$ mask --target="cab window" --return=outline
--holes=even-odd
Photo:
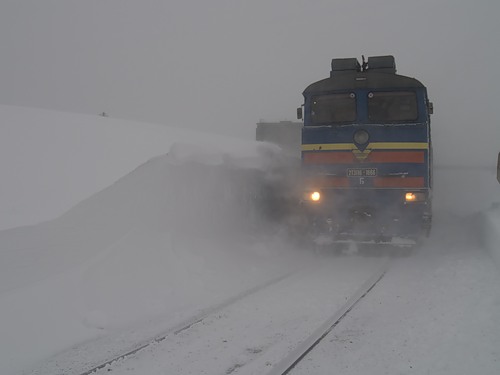
[[[417,98],[415,92],[400,91],[396,92],[370,92],[368,95],[368,117],[370,121],[383,123],[388,122],[405,122],[417,120],[418,116]]]
[[[311,107],[311,119],[313,124],[318,125],[322,124],[341,123],[352,122],[356,120],[356,99],[354,93],[344,93],[340,94],[334,94],[315,96],[312,98]]]

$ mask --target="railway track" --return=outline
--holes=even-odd
[[[163,341],[169,336],[175,336],[201,322],[209,316],[218,312],[242,299],[243,299],[291,276],[294,272],[291,272],[245,291],[219,304],[206,309],[199,314],[185,321],[179,325],[149,340],[137,344],[131,349],[122,354],[121,354],[101,363],[100,364],[82,372],[78,375],[89,375],[95,373],[99,370],[116,362],[124,359],[148,347]]]
[[[54,375],[54,369],[57,369],[57,374],[72,375],[88,375],[97,373],[99,370],[135,354],[138,352],[163,341],[168,337],[177,335],[197,324],[201,322],[209,316],[215,314],[234,303],[272,285],[280,282],[290,277],[296,272],[296,270],[284,274],[251,288],[231,297],[216,305],[203,309],[197,314],[166,330],[148,339],[137,342],[123,350],[118,354],[113,355],[109,358],[84,365],[80,364],[74,364],[79,361],[71,357],[73,352],[85,351],[85,347],[90,346],[87,342],[84,348],[74,348],[68,352],[65,352],[45,362],[40,366],[28,373],[31,375]]]
[[[331,332],[352,309],[371,291],[384,276],[390,266],[388,262],[380,269],[357,290],[355,294],[321,326],[314,332],[294,350],[289,353],[285,358],[276,364],[267,375],[288,375],[293,369],[299,363]]]
[[[63,368],[57,367],[57,374],[74,375],[86,375],[106,373],[123,374],[156,373],[148,367],[160,358],[163,362],[156,365],[160,373],[179,374],[190,372],[195,373],[203,369],[207,373],[239,374],[243,373],[277,375],[287,374],[332,331],[347,314],[367,295],[384,276],[391,263],[387,258],[343,257],[333,256],[328,259],[271,280],[207,309],[178,325],[149,339],[137,343],[121,353],[98,363]],[[44,370],[32,372],[32,375],[53,374],[54,368],[53,364]],[[352,276],[352,269],[357,269],[358,274]]]

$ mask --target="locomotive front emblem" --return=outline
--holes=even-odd
[[[373,150],[369,149],[365,149],[361,151],[362,150],[357,149],[353,149],[352,152],[358,161],[362,162],[365,161],[365,160],[371,152]]]

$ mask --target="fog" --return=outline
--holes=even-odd
[[[310,83],[328,76],[331,58],[395,54],[398,73],[418,78],[428,87],[429,95],[435,106],[433,121],[434,146],[437,164],[456,165],[494,165],[499,148],[500,132],[494,111],[500,98],[499,79],[495,65],[500,54],[498,43],[500,28],[496,19],[500,6],[497,1],[405,1],[387,0],[375,2],[365,0],[347,1],[256,0],[242,1],[216,0],[211,1],[109,0],[22,1],[4,0],[0,6],[0,44],[3,49],[0,71],[0,104],[36,107],[96,115],[105,111],[110,117],[172,125],[248,138],[254,138],[255,123],[262,119],[269,121],[294,120],[296,107],[302,103],[302,91]]]

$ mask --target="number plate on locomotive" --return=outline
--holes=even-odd
[[[347,177],[373,177],[377,176],[377,169],[375,168],[350,168],[348,169],[347,170]]]

